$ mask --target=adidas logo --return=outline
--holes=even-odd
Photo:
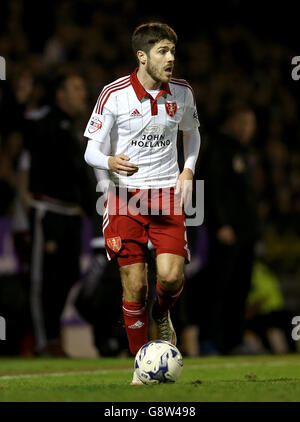
[[[130,117],[142,117],[140,113],[136,108],[130,115]]]
[[[135,329],[142,328],[140,327],[144,326],[144,323],[139,320],[136,322],[136,323],[130,326],[128,326],[128,328]]]

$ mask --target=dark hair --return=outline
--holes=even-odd
[[[73,77],[78,77],[82,78],[82,77],[78,72],[74,71],[68,71],[70,70],[66,71],[62,71],[50,76],[47,81],[47,97],[48,103],[50,103],[54,104],[56,101],[56,95],[59,90],[64,89],[66,84],[67,80]]]
[[[52,88],[56,94],[58,90],[66,88],[65,87],[65,85],[68,79],[75,77],[79,77],[82,78],[82,76],[78,73],[75,71],[66,71],[68,72],[63,72],[56,75],[54,77],[52,80]]]
[[[150,50],[156,43],[165,39],[169,40],[175,44],[177,43],[177,35],[174,30],[165,23],[157,22],[151,22],[138,26],[134,31],[132,37],[132,47],[135,55],[138,50],[141,50],[148,54]]]

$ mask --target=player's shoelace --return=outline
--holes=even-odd
[[[167,341],[175,345],[176,345],[176,334],[171,321],[170,315],[169,311],[167,316],[160,319],[155,320],[157,324],[158,332],[158,338],[161,340]]]

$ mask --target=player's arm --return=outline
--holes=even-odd
[[[199,130],[199,123],[195,101],[191,88],[187,88],[185,110],[182,118],[179,124],[179,128],[183,133],[183,146],[185,163],[184,161],[184,168],[178,178],[175,192],[181,194],[181,207],[184,203],[188,204],[191,200],[193,183],[192,182],[195,170],[196,163],[200,148],[201,140]]]
[[[115,123],[115,115],[113,111],[114,104],[108,100],[101,114],[98,111],[97,103],[86,128],[84,135],[89,138],[84,156],[86,162],[93,167],[97,169],[111,170],[112,172],[123,173],[130,176],[139,170],[136,165],[129,162],[130,158],[124,154],[120,154],[115,156],[111,156],[106,152],[110,150],[110,133],[112,128]]]
[[[192,196],[192,188],[193,184],[192,182],[195,171],[196,162],[198,157],[201,141],[200,134],[198,128],[195,128],[187,131],[183,131],[183,143],[184,157],[185,161],[184,164],[184,168],[178,178],[175,193],[181,193],[181,202],[180,200],[181,207],[184,203],[188,204],[191,200]]]
[[[125,172],[129,177],[138,171],[138,167],[134,164],[129,162],[130,158],[124,154],[120,154],[116,156],[110,156],[105,154],[101,151],[106,147],[105,142],[99,142],[94,139],[89,139],[86,149],[84,157],[86,162],[91,166],[97,169],[101,169],[110,170],[119,173]]]
[[[198,127],[187,131],[183,131],[183,146],[185,163],[184,164],[184,170],[188,169],[189,170],[191,171],[194,176],[195,170],[195,168],[200,149],[201,141],[200,133]]]

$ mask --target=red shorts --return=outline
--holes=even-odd
[[[146,262],[146,257],[148,250],[148,240],[152,243],[157,255],[164,253],[170,253],[179,255],[185,258],[187,264],[190,260],[190,253],[188,248],[185,221],[185,217],[183,209],[180,205],[180,196],[174,194],[174,188],[146,189],[137,189],[132,192],[124,188],[117,187],[111,190],[107,194],[107,198],[104,206],[103,221],[103,232],[108,259],[117,258],[120,266],[138,263]]]

